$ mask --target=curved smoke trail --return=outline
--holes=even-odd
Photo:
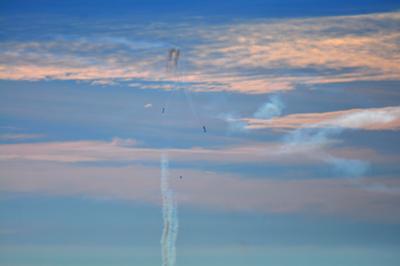
[[[169,174],[169,170],[168,155],[163,153],[161,157],[161,182],[163,221],[164,222],[163,231],[161,239],[162,255],[162,266],[171,266],[175,265],[176,257],[176,249],[175,244],[177,237],[178,228],[177,205],[173,192],[169,187],[168,178]]]

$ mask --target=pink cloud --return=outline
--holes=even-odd
[[[366,179],[362,186],[352,184],[344,179],[331,180],[327,179],[283,180],[271,179],[267,176],[263,179],[249,179],[234,175],[179,169],[170,169],[171,185],[177,194],[179,204],[217,210],[234,211],[252,211],[266,213],[294,213],[303,212],[327,215],[352,217],[358,219],[372,219],[391,222],[400,220],[398,206],[400,183],[398,179]],[[80,167],[57,163],[45,162],[9,162],[0,175],[0,186],[2,191],[15,192],[24,192],[57,195],[87,196],[97,198],[128,200],[157,204],[161,203],[159,184],[160,169],[135,165],[123,167]],[[392,190],[377,189],[390,186]],[[177,178],[183,175],[183,179]]]
[[[380,163],[396,161],[399,158],[380,154],[370,149],[352,148],[337,148],[318,145],[300,144],[288,147],[287,143],[250,143],[239,146],[235,146],[216,149],[208,149],[196,147],[185,149],[170,149],[166,150],[162,149],[140,147],[136,141],[131,139],[125,139],[115,138],[111,141],[79,141],[57,142],[47,142],[4,144],[0,144],[0,161],[13,161],[17,160],[28,161],[48,161],[65,163],[88,162],[100,162],[141,161],[157,162],[162,152],[168,152],[171,160],[182,162],[194,162],[231,163],[264,163],[268,162],[280,165],[305,165],[323,163],[325,162],[320,160],[325,156],[339,156],[346,159],[361,159]]]
[[[175,85],[197,91],[231,91],[252,94],[268,93],[293,89],[297,84],[314,84],[368,80],[380,80],[397,79],[400,75],[400,67],[398,53],[398,44],[400,33],[389,27],[382,26],[388,21],[400,21],[400,12],[387,13],[356,16],[323,17],[304,19],[290,19],[269,21],[239,22],[221,26],[198,26],[186,31],[179,27],[179,33],[173,31],[169,34],[182,36],[195,34],[199,41],[185,50],[181,59],[185,65],[183,81],[194,83],[189,86],[181,81]],[[8,43],[0,44],[0,49],[5,51],[0,57],[0,79],[27,80],[57,79],[62,80],[85,80],[94,84],[109,85],[119,81],[140,79],[156,82],[171,81],[171,77],[165,73],[166,48],[167,44],[138,42],[126,39],[90,39],[82,37],[81,39],[68,40],[62,39],[44,42]],[[301,68],[331,69],[333,73],[294,75],[290,70]],[[171,89],[171,84],[139,84],[142,89]],[[344,34],[332,36],[326,33],[333,27],[342,30]],[[261,76],[258,70],[263,68],[271,70]],[[273,70],[287,68],[286,74]],[[333,71],[342,69],[352,69],[348,71]],[[85,51],[85,56],[80,56],[81,51]],[[372,28],[377,31],[365,31]],[[363,34],[354,34],[354,32],[363,32]],[[346,34],[347,30],[353,34]]]
[[[371,130],[400,130],[400,107],[385,107],[383,108],[355,109],[321,113],[311,113],[293,114],[281,117],[277,117],[270,119],[262,119],[248,118],[242,120],[248,124],[247,129],[260,129],[264,128],[281,129],[316,128],[331,127]]]
[[[299,160],[298,153],[294,152],[286,153],[283,151],[284,145],[277,143],[254,143],[245,145],[228,147],[216,149],[208,149],[197,147],[186,149],[163,149],[138,147],[134,140],[114,138],[111,142],[99,141],[85,141],[51,142],[4,144],[0,144],[0,161],[22,160],[37,161],[48,161],[70,163],[80,162],[113,161],[158,161],[161,153],[167,151],[171,160],[183,162],[189,162],[200,161],[218,163],[243,163],[266,162],[274,162],[278,164],[314,164],[318,162],[315,156],[304,156]],[[320,150],[314,149],[312,154],[317,155]]]

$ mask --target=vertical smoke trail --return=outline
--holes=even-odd
[[[169,174],[168,169],[169,167],[167,154],[162,154],[161,159],[161,185],[163,214],[163,218],[164,224],[163,231],[161,239],[162,255],[162,266],[171,266],[175,265],[176,257],[176,249],[175,244],[177,236],[178,228],[177,205],[174,196],[173,191],[169,188],[168,179]]]

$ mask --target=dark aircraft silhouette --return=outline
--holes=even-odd
[[[203,128],[203,132],[206,133],[207,131],[206,127],[205,126],[201,127]]]
[[[168,55],[167,68],[175,68],[177,67],[180,54],[180,50],[176,48],[172,48],[171,50],[170,48]]]

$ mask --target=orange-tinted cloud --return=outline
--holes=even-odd
[[[281,117],[277,117],[269,119],[262,119],[248,118],[242,120],[248,124],[246,128],[253,129],[271,128],[274,129],[282,129],[315,128],[332,127],[369,130],[400,130],[400,107],[386,107],[382,108],[356,109],[321,113],[311,113],[293,114]]]
[[[115,138],[112,142],[98,141],[80,141],[58,142],[27,143],[13,144],[4,144],[0,145],[0,160],[22,160],[45,161],[64,162],[68,163],[79,162],[108,161],[129,161],[158,160],[162,152],[166,150],[154,148],[146,148],[135,146],[135,141]],[[184,149],[167,149],[171,159],[181,161],[200,161],[235,162],[277,161],[283,158],[278,154],[267,151],[279,149],[279,144],[275,143],[265,143],[261,145],[257,144],[223,148],[217,149],[194,148]],[[299,161],[294,158],[290,159],[289,155],[287,161]]]
[[[296,143],[292,145],[285,143],[256,143],[251,143],[221,148],[201,148],[173,149],[163,150],[165,149],[139,147],[134,140],[115,138],[111,141],[79,141],[6,144],[0,144],[0,162],[25,161],[35,161],[65,163],[94,162],[149,162],[154,163],[158,162],[163,152],[168,152],[170,160],[183,163],[192,162],[211,163],[215,165],[237,164],[272,163],[282,166],[287,165],[293,166],[327,164],[325,157],[338,158],[352,162],[363,160],[380,164],[397,162],[398,157],[379,153],[371,149],[353,148],[349,147],[343,148],[331,146],[329,141],[323,145],[319,143]]]
[[[167,52],[170,47],[165,43],[155,43],[137,42],[127,39],[115,38],[99,39],[79,38],[71,40],[62,39],[47,41],[7,42],[0,44],[0,49],[4,51],[0,57],[0,79],[25,80],[57,79],[66,80],[85,80],[101,84],[109,84],[114,82],[139,79],[154,82],[176,80],[176,86],[198,91],[230,91],[253,94],[266,93],[291,89],[300,84],[316,84],[370,80],[392,80],[400,77],[400,60],[398,49],[400,34],[392,25],[400,22],[400,12],[348,16],[241,22],[215,26],[195,25],[189,29],[179,24],[167,33],[179,43],[189,36],[196,39],[182,48],[178,81],[165,73],[165,63]],[[170,89],[171,84],[162,83],[151,85],[142,83],[139,87],[150,89]],[[193,83],[188,86],[185,82]]]

